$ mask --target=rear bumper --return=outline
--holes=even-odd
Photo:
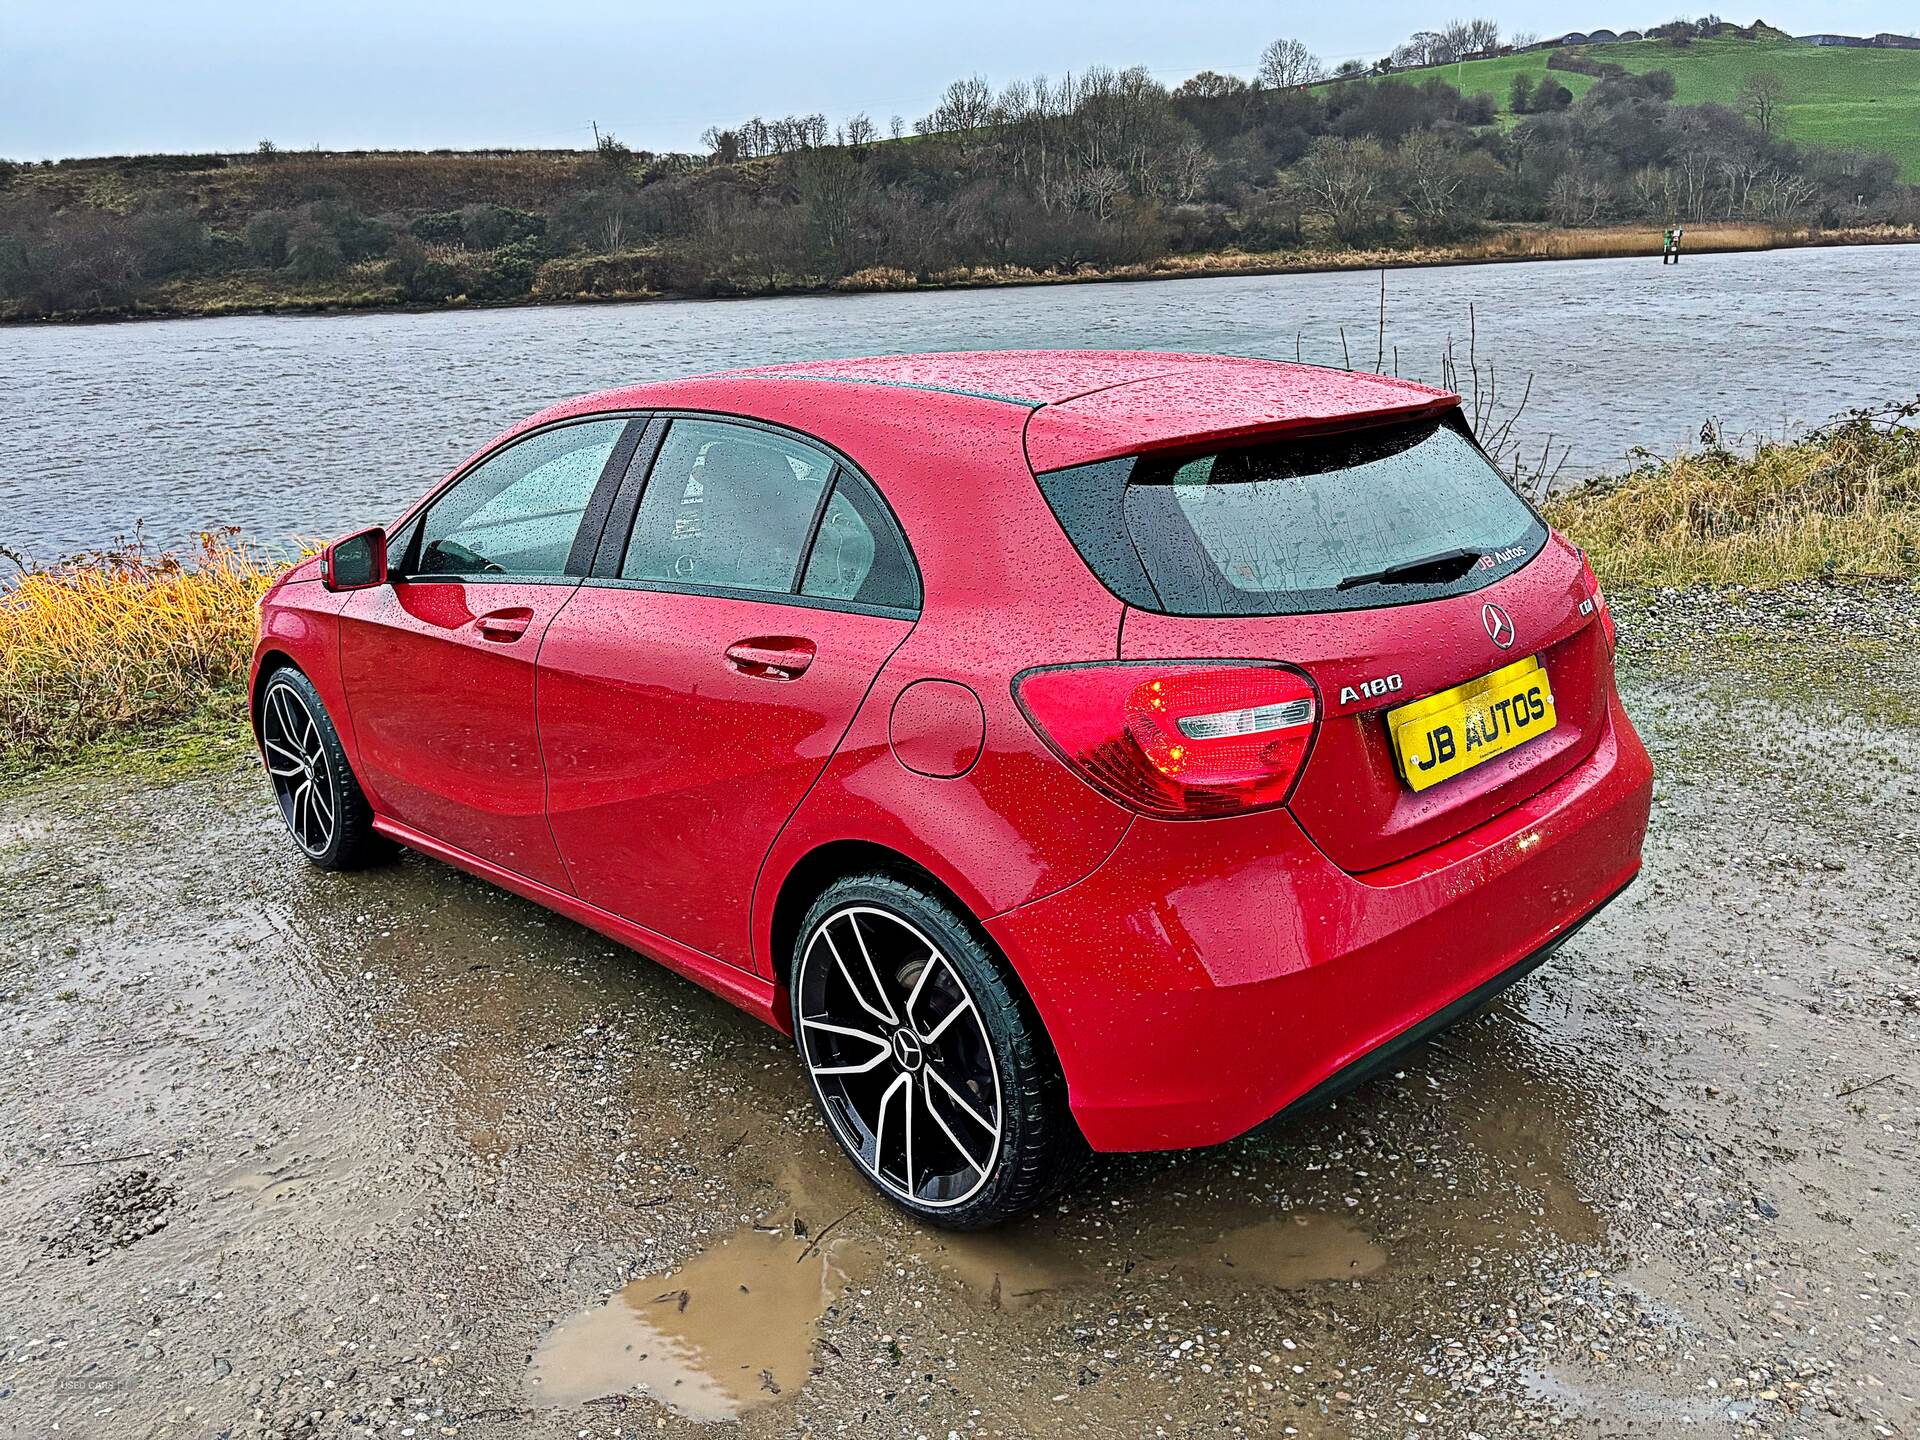
[[[997,917],[987,927],[1025,982],[1061,1058],[1074,1115],[1093,1148],[1108,1151],[1176,1148],[1225,1142],[1350,1080],[1371,1057],[1457,1018],[1545,959],[1638,872],[1651,795],[1653,767],[1616,698],[1608,725],[1589,757],[1544,790],[1477,829],[1394,865],[1359,876],[1341,871],[1316,848],[1285,809],[1198,824],[1136,820],[1110,859],[1075,886]]]

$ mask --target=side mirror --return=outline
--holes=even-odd
[[[383,528],[373,527],[338,540],[325,548],[321,555],[321,578],[326,589],[335,592],[374,588],[387,582],[387,538]]]

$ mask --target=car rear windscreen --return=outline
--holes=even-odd
[[[1164,613],[1197,616],[1282,615],[1385,606],[1467,593],[1511,573],[1538,554],[1548,530],[1462,429],[1455,417],[1195,453],[1127,457],[1038,475],[1050,506],[1087,563],[1106,586],[1127,603]]]

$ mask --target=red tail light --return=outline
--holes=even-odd
[[[1582,552],[1583,569],[1581,577],[1582,587],[1593,610],[1597,613],[1610,654],[1617,649],[1616,628],[1590,559]]]
[[[1215,662],[1104,663],[1046,668],[1029,672],[1015,682],[1016,698],[1035,729],[1063,759],[1103,791],[1142,813],[1170,818],[1202,818],[1279,805],[1287,799],[1308,752],[1317,713],[1315,693],[1303,674],[1275,664]]]

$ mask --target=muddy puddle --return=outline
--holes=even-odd
[[[737,1232],[667,1276],[635,1279],[600,1306],[560,1324],[542,1341],[530,1364],[529,1397],[536,1405],[570,1407],[611,1396],[646,1395],[693,1421],[731,1420],[804,1385],[810,1371],[818,1321],[849,1272],[870,1269],[874,1257],[836,1239],[818,1243],[786,1231],[750,1227]]]
[[[610,1399],[648,1398],[689,1419],[706,1422],[734,1419],[805,1385],[813,1368],[821,1318],[847,1288],[885,1275],[956,1292],[967,1309],[1016,1312],[1052,1299],[1087,1300],[1099,1277],[1095,1259],[1030,1226],[1002,1233],[907,1236],[913,1248],[897,1256],[871,1225],[847,1224],[845,1216],[827,1232],[810,1235],[808,1226],[745,1225],[667,1274],[635,1278],[602,1303],[561,1322],[543,1338],[529,1363],[526,1394],[533,1405],[570,1408]],[[1301,1213],[1246,1225],[1146,1263],[1187,1286],[1227,1277],[1235,1284],[1289,1290],[1370,1276],[1388,1263],[1385,1249],[1341,1217]]]

